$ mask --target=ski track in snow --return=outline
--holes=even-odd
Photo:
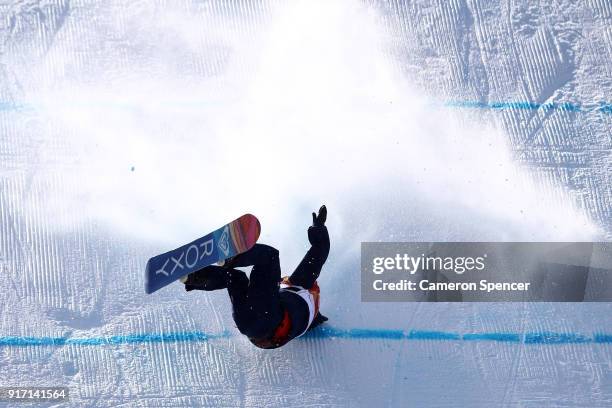
[[[279,152],[321,153],[294,140],[295,147],[283,144],[287,134],[273,135],[259,151],[232,123],[245,120],[245,127],[264,133],[276,129],[257,121],[258,99],[246,101],[256,111],[252,116],[232,111],[246,88],[256,95],[278,80],[277,95],[287,83],[300,82],[274,66],[287,61],[277,56],[295,49],[308,65],[297,77],[307,84],[283,112],[283,103],[264,101],[266,107],[280,109],[278,127],[284,133],[288,128],[282,119],[297,113],[295,129],[315,123],[326,113],[316,111],[318,103],[328,103],[316,93],[310,106],[308,75],[323,75],[336,58],[348,58],[351,63],[338,62],[338,75],[324,87],[333,95],[373,77],[367,62],[378,60],[363,39],[353,46],[333,29],[346,20],[366,21],[358,30],[372,30],[365,15],[371,15],[385,35],[385,60],[433,102],[430,111],[460,114],[461,121],[494,128],[506,136],[512,159],[527,170],[537,186],[553,187],[550,198],[557,203],[569,203],[600,227],[608,239],[612,234],[612,3],[604,0],[555,2],[452,0],[315,2],[162,0],[147,1],[26,0],[0,3],[0,386],[63,385],[71,388],[71,401],[56,406],[140,407],[212,406],[612,406],[612,307],[608,304],[361,304],[355,236],[375,236],[377,240],[410,240],[420,235],[406,230],[395,221],[424,217],[430,230],[424,239],[500,240],[526,237],[512,228],[495,236],[497,228],[468,230],[463,236],[462,226],[495,223],[495,215],[472,215],[464,222],[447,201],[405,210],[376,201],[378,191],[364,181],[364,190],[322,190],[323,199],[336,200],[330,207],[332,255],[321,276],[322,310],[330,317],[330,326],[273,352],[255,349],[234,327],[226,293],[184,293],[178,284],[150,296],[143,295],[143,269],[148,256],[235,216],[240,208],[263,215],[263,240],[281,246],[283,269],[296,265],[305,241],[309,210],[320,204],[316,190],[306,203],[292,186],[304,182],[307,189],[315,188],[301,171],[291,168],[301,157],[273,157],[279,164],[266,174],[281,189],[288,188],[287,202],[255,196],[242,198],[237,190],[218,189],[186,200],[164,198],[165,190],[175,195],[182,173],[198,167],[178,168],[176,176],[160,180],[159,203],[138,202],[130,208],[131,190],[147,193],[156,166],[148,166],[147,154],[156,159],[197,162],[229,149],[242,159],[249,158],[237,148],[245,144],[254,154],[270,154],[268,147],[279,145]],[[324,107],[340,116],[340,123],[347,124],[364,112],[342,101]],[[159,224],[168,235],[167,242],[150,239],[135,215]],[[357,166],[345,167],[351,155],[360,153],[349,149],[335,165],[354,178],[366,177]],[[383,133],[394,118],[381,111],[372,128]],[[267,30],[287,30],[287,43],[268,40]],[[228,197],[227,208],[202,207],[211,198]],[[261,53],[268,53],[271,67],[252,63]],[[370,216],[382,229],[364,233]],[[310,27],[303,38],[291,31],[292,26]],[[352,73],[343,68],[365,66],[350,83]],[[224,137],[209,141],[206,135],[230,131]],[[125,127],[138,138],[112,133]],[[297,7],[297,12],[275,13],[284,7]],[[166,205],[179,216],[168,221]],[[392,136],[382,135],[379,143],[395,142]],[[206,142],[189,149],[197,136]],[[317,46],[334,51],[319,56]],[[125,154],[113,149],[125,142]],[[473,133],[463,133],[466,147]],[[314,139],[324,149],[327,138]],[[278,173],[297,173],[285,180]],[[349,107],[348,123],[341,114]]]

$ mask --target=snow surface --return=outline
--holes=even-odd
[[[20,0],[0,2],[0,306],[0,386],[63,385],[72,388],[72,401],[54,406],[174,407],[179,406],[474,406],[479,407],[612,406],[612,336],[611,304],[368,304],[360,302],[359,249],[360,241],[465,240],[606,240],[612,236],[612,105],[612,3],[605,0],[567,1],[323,1],[183,0],[119,1]],[[178,283],[147,297],[142,287],[147,258],[192,239],[247,211],[258,215],[263,224],[262,241],[280,248],[283,268],[289,273],[307,248],[306,229],[312,209],[328,204],[332,251],[321,278],[323,312],[330,317],[328,329],[273,351],[257,350],[234,329],[226,293],[185,293]],[[516,333],[518,341],[496,341],[471,334]]]

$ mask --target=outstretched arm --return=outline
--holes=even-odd
[[[312,212],[313,223],[308,229],[308,237],[311,247],[306,254],[290,278],[292,284],[301,286],[309,290],[319,276],[321,269],[327,258],[329,253],[330,247],[329,235],[325,224],[327,216],[327,210],[324,204],[319,210],[318,214]]]
[[[313,223],[308,229],[308,239],[312,246],[319,254],[322,259],[322,263],[324,263],[329,253],[330,245],[329,235],[325,224],[327,217],[327,209],[325,205],[322,205],[319,210],[318,214],[312,212]]]

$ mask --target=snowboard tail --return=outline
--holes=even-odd
[[[206,235],[190,243],[176,249],[154,257],[147,262],[145,274],[145,292],[150,294],[162,288],[184,276],[220,261],[233,257],[248,250],[253,247],[259,237],[261,229],[258,219],[250,214],[245,214],[237,219]]]

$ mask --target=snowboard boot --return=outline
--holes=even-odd
[[[190,291],[195,289],[195,287],[189,284],[188,283],[189,279],[194,273],[190,274],[189,274],[180,278],[179,277],[179,281],[183,283],[185,285],[185,289],[186,291]]]
[[[195,289],[200,290],[210,291],[227,288],[229,279],[228,271],[224,268],[216,265],[210,265],[196,272],[190,274],[180,280],[184,283],[186,291],[190,291]]]
[[[326,316],[322,315],[319,311],[315,317],[313,320],[313,321],[308,329],[309,330],[310,330],[316,327],[329,320]]]

